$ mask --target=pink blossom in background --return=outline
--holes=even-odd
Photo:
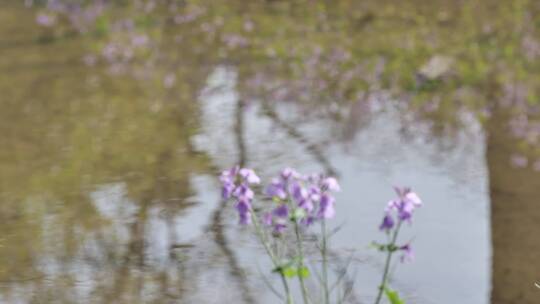
[[[46,27],[51,27],[55,25],[56,23],[56,16],[44,13],[38,13],[36,17],[36,23],[41,26]]]
[[[528,161],[527,157],[524,156],[519,154],[513,154],[510,159],[512,166],[516,167],[517,168],[522,168],[527,167],[528,163]]]

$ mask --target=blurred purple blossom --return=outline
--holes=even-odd
[[[333,218],[335,215],[334,202],[335,202],[334,198],[326,193],[325,192],[322,196],[321,194],[320,204],[318,214],[318,218],[325,219]]]
[[[258,184],[260,183],[260,179],[255,173],[252,169],[249,169],[243,168],[239,170],[239,174],[247,183],[252,184]]]
[[[510,159],[512,167],[521,168],[527,167],[528,163],[528,161],[527,157],[524,156],[519,154],[513,154]]]
[[[250,224],[251,220],[250,215],[251,204],[249,199],[246,197],[242,197],[237,201],[236,206],[235,206],[239,214],[239,219],[240,224],[245,225]]]
[[[292,191],[292,196],[294,200],[297,204],[301,204],[302,203],[306,200],[308,199],[308,193],[306,189],[298,182],[294,182],[291,187]]]
[[[169,73],[164,77],[163,82],[163,86],[167,89],[169,89],[173,87],[176,81],[176,75],[172,73]]]
[[[399,250],[403,252],[403,254],[400,258],[400,260],[402,263],[415,261],[414,260],[414,253],[409,243],[398,248]]]
[[[227,199],[229,199],[231,196],[235,188],[235,186],[233,182],[226,181],[222,181],[222,198]]]
[[[380,226],[379,227],[380,230],[387,231],[391,230],[394,226],[394,221],[391,215],[387,213],[383,218],[383,220]]]
[[[281,221],[276,221],[273,226],[273,233],[278,235],[284,232],[286,228],[286,225]]]
[[[337,192],[340,191],[340,187],[336,179],[332,177],[328,177],[323,180],[322,185],[326,190],[333,191]]]
[[[236,198],[243,199],[252,200],[254,196],[254,193],[246,183],[242,183],[234,189],[233,194]]]
[[[277,178],[275,178],[270,185],[267,186],[266,191],[266,195],[271,197],[275,197],[282,200],[286,198],[287,197],[287,193],[286,193],[284,184]]]
[[[325,177],[319,174],[303,175],[291,168],[284,168],[264,190],[265,194],[272,199],[278,205],[270,212],[264,213],[261,220],[267,226],[272,226],[274,233],[281,233],[286,229],[288,220],[298,221],[307,227],[317,220],[329,219],[335,217],[335,199],[331,192],[339,191],[340,187],[336,179],[332,177]],[[221,172],[220,179],[222,186],[222,195],[223,199],[233,198],[236,202],[235,206],[239,214],[241,224],[248,224],[251,210],[251,204],[255,194],[249,185],[258,184],[262,181],[252,169],[236,167]]]
[[[138,48],[147,46],[149,42],[149,38],[147,35],[143,34],[139,34],[134,36],[131,38],[131,43],[134,47],[138,47]]]
[[[220,180],[222,184],[222,197],[226,200],[232,197],[236,200],[235,207],[239,214],[240,224],[245,225],[251,223],[251,203],[254,196],[254,193],[249,185],[259,183],[260,181],[259,177],[250,169],[236,167],[223,171],[220,176]]]
[[[253,31],[254,27],[254,25],[252,21],[251,20],[248,20],[244,21],[243,27],[246,32],[250,32]]]
[[[56,16],[50,14],[44,13],[38,13],[36,17],[36,23],[41,26],[46,27],[51,27],[55,25],[56,23]]]
[[[331,193],[340,190],[339,184],[335,178],[331,177],[324,177],[319,174],[312,174],[303,176],[291,168],[284,168],[278,178],[274,178],[272,183],[267,189],[267,194],[276,199],[293,202],[295,207],[303,209],[306,213],[301,222],[306,225],[310,225],[317,219],[328,219],[335,217],[335,210],[334,206],[335,200]]]
[[[314,209],[315,208],[313,202],[315,201],[310,198],[305,198],[307,199],[304,199],[298,203],[298,207],[302,208],[303,209],[308,213],[312,212]]]
[[[283,169],[280,175],[283,180],[287,180],[290,178],[298,178],[300,175],[293,169],[288,167],[284,169]]]
[[[396,211],[399,220],[402,221],[406,220],[410,221],[412,217],[414,210],[422,205],[421,201],[417,194],[411,191],[410,188],[406,188],[394,187],[395,192],[399,196],[396,199],[389,201],[386,209],[386,213],[385,217],[390,215],[392,211]]]
[[[278,207],[274,209],[273,214],[274,215],[278,217],[285,218],[287,218],[289,215],[289,209],[287,205],[286,204],[282,204],[278,206]]]
[[[273,218],[272,213],[268,212],[267,212],[263,214],[262,220],[263,224],[267,226],[271,226],[273,221]]]

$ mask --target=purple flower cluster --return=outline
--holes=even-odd
[[[266,188],[265,194],[277,205],[270,211],[263,214],[262,223],[269,227],[273,227],[273,233],[281,233],[286,229],[288,221],[293,220],[308,226],[319,220],[333,218],[335,214],[335,200],[332,193],[340,190],[339,184],[335,178],[316,174],[308,175],[302,175],[290,168],[285,168]],[[249,224],[251,219],[252,202],[254,194],[249,185],[260,184],[260,179],[252,169],[241,168],[237,167],[221,172],[220,180],[222,184],[222,195],[224,199],[234,198],[236,208],[239,214],[241,224]]]
[[[88,1],[78,1],[81,2],[89,2],[87,3],[78,3],[75,1],[50,0],[45,2],[45,11],[39,12],[36,17],[36,21],[40,26],[47,27],[54,26],[59,18],[67,19],[75,29],[81,33],[85,33],[95,24],[99,17],[103,15],[104,11],[107,6],[107,1],[102,0]],[[33,5],[29,2],[29,6]]]
[[[235,207],[239,213],[240,223],[244,225],[251,223],[251,212],[252,208],[251,204],[254,196],[254,193],[250,187],[251,185],[260,183],[260,178],[255,174],[253,170],[236,166],[228,170],[226,170],[221,173],[220,180],[222,184],[222,197],[226,200],[232,197],[236,200]]]
[[[416,208],[422,206],[422,202],[418,195],[409,188],[394,187],[398,197],[388,202],[383,219],[379,227],[379,229],[388,233],[393,229],[400,229],[396,227],[396,223],[400,224],[404,221],[411,222],[413,214]],[[393,251],[399,250],[403,252],[401,259],[402,262],[411,261],[415,258],[410,244],[406,244],[402,246],[395,247],[395,244],[391,244],[389,247]]]
[[[274,200],[277,204],[273,211],[265,214],[264,219],[264,223],[269,226],[274,226],[274,233],[281,233],[286,227],[286,223],[290,219],[296,220],[305,225],[309,226],[317,220],[333,218],[335,215],[335,200],[331,193],[340,190],[339,184],[335,178],[315,174],[306,176],[302,175],[290,168],[285,168],[278,177],[274,178],[271,183],[266,189],[266,194]]]
[[[397,216],[397,221],[411,221],[414,210],[422,205],[422,202],[416,193],[411,191],[410,188],[404,188],[394,187],[395,190],[398,196],[396,199],[389,201],[385,211],[385,215],[381,224],[379,228],[382,230],[388,231],[392,229],[396,222],[394,218],[394,212]]]

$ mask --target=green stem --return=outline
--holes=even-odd
[[[389,243],[388,251],[384,268],[382,280],[379,289],[375,304],[379,304],[382,298],[382,296],[383,292],[386,287],[386,283],[388,278],[389,270],[391,262],[391,259],[394,252],[395,243],[401,226],[401,222],[400,220],[394,232],[391,241],[390,245]]]
[[[293,299],[289,289],[289,287],[285,276],[280,272],[280,276],[284,287],[284,289],[286,293],[286,303],[289,304],[293,304]]]
[[[270,258],[275,269],[276,268],[280,267],[279,261],[273,252],[266,240],[266,238],[258,222],[258,218],[256,216],[254,211],[250,209],[250,214],[258,237],[262,244],[266,252]],[[278,271],[286,294],[286,304],[293,304],[293,300],[287,280],[285,276],[282,271]]]
[[[305,268],[304,263],[304,256],[303,249],[302,240],[300,236],[299,227],[297,220],[294,220],[295,231],[297,242],[297,248],[299,256],[299,263],[300,269],[304,269]],[[308,304],[309,302],[308,295],[303,276],[299,273],[298,272],[298,276],[301,287],[303,300],[304,304]]]
[[[327,253],[327,243],[326,226],[325,219],[323,219],[321,224],[322,242],[321,246],[322,264],[322,271],[324,294],[325,304],[330,304],[330,299],[328,281],[328,276]]]

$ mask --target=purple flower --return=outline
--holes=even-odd
[[[229,199],[231,196],[235,188],[235,185],[232,183],[227,181],[222,183],[222,198],[225,200]]]
[[[314,200],[315,201],[320,199],[321,189],[315,186],[310,186],[309,189],[309,195],[310,199]]]
[[[300,185],[300,183],[296,182],[292,185],[292,195],[295,201],[299,204],[308,198],[308,194],[307,190]]]
[[[286,225],[284,223],[280,222],[276,222],[273,227],[274,228],[273,231],[274,234],[280,234],[284,232],[286,228]]]
[[[306,225],[304,226],[309,226],[313,224],[315,222],[316,218],[313,216],[309,215],[303,219],[302,220],[302,224]]]
[[[249,186],[250,183],[258,183],[260,180],[251,169],[240,168],[237,166],[227,170],[223,171],[220,176],[220,180],[222,184],[222,195],[223,199],[228,199],[232,197],[236,199],[235,207],[239,215],[240,224],[246,225],[251,222],[251,202],[254,196],[253,192]]]
[[[339,191],[340,187],[336,179],[332,177],[324,177],[320,174],[315,174],[303,176],[291,168],[284,168],[278,177],[273,179],[270,185],[265,188],[265,193],[278,203],[271,212],[264,213],[261,218],[262,224],[268,227],[273,227],[273,233],[280,233],[285,230],[291,214],[295,214],[294,220],[304,225],[309,226],[317,220],[333,218],[335,214],[335,199],[330,193],[334,191]],[[255,194],[249,185],[254,184],[259,184],[261,180],[252,169],[236,167],[223,171],[219,177],[222,185],[222,197],[226,200],[231,198],[235,199],[235,207],[239,215],[241,224],[249,224],[251,219],[251,204]]]
[[[251,190],[247,184],[241,184],[240,186],[236,187],[236,188],[233,193],[234,196],[240,199],[245,199],[249,200],[253,199],[254,195],[253,191]]]
[[[391,215],[387,213],[383,219],[383,220],[380,226],[379,227],[380,230],[384,230],[388,231],[392,229],[394,226],[394,221]]]
[[[403,255],[400,258],[401,263],[410,262],[414,261],[414,253],[409,243],[398,248],[399,250],[403,251]]]
[[[404,198],[413,204],[415,208],[418,207],[422,206],[422,202],[421,200],[415,192],[408,191]]]
[[[272,213],[268,212],[267,212],[263,214],[262,220],[263,224],[267,226],[271,226],[273,221],[273,218]]]
[[[407,200],[404,200],[400,201],[395,201],[393,202],[396,210],[397,210],[398,214],[398,218],[403,221],[406,220],[410,220],[412,216],[412,214],[415,208],[414,207],[413,203]]]
[[[241,170],[240,168],[239,175],[249,184],[258,184],[260,183],[260,179],[255,173],[252,169],[250,169],[242,168]]]
[[[393,211],[397,211],[398,217],[401,221],[410,220],[415,209],[421,206],[422,202],[418,195],[410,190],[410,188],[393,187],[398,195],[398,198],[390,201],[386,209],[386,213],[389,213]]]
[[[239,216],[239,224],[244,225],[249,225],[251,222],[251,218],[249,212],[247,213],[240,213]]]
[[[415,206],[413,207],[420,207],[422,204],[421,200],[415,192],[412,192],[410,188],[406,187],[401,188],[395,186],[394,189],[398,195],[399,199],[402,200],[406,200],[410,202]]]
[[[299,176],[299,175],[294,169],[290,168],[286,168],[282,170],[281,175],[282,179],[286,181],[287,180],[291,178],[298,178]]]
[[[238,166],[236,166],[228,170],[224,170],[221,174],[220,176],[220,180],[222,183],[227,182],[234,183],[239,170]]]
[[[238,210],[240,220],[240,224],[245,225],[249,224],[251,221],[250,214],[250,210],[251,206],[248,200],[244,199],[241,199],[237,202],[236,206],[237,212]]]
[[[402,253],[400,259],[402,263],[414,260],[414,254],[409,243],[402,246],[396,246],[395,242],[400,225],[405,220],[410,221],[412,217],[414,210],[422,205],[422,202],[418,195],[410,190],[410,188],[406,188],[394,187],[395,190],[398,196],[396,199],[389,201],[385,210],[385,214],[381,223],[379,229],[388,233],[393,229],[394,235],[390,244],[384,245],[380,245],[374,244],[381,250],[385,250],[390,254],[395,251],[401,251]],[[397,216],[398,225],[396,229],[396,218],[393,216]]]
[[[252,199],[254,195],[253,191],[249,188],[249,184],[259,183],[260,181],[259,177],[251,169],[241,168],[241,169],[237,166],[236,166],[228,170],[223,171],[220,176],[220,180],[222,184],[222,197],[225,199],[229,199],[231,195],[237,198],[246,198],[250,200]],[[238,185],[238,177],[242,178],[244,182]]]
[[[336,179],[332,177],[327,177],[329,178],[325,178],[322,183],[323,189],[330,191],[334,191],[335,192],[340,191],[340,187]]]
[[[298,205],[299,207],[304,209],[308,213],[314,210],[314,206],[313,202],[309,199],[303,199]]]
[[[245,213],[249,212],[250,206],[250,204],[248,200],[242,199],[238,201],[236,205],[236,208],[239,213]]]
[[[281,204],[276,208],[274,209],[273,214],[278,217],[285,218],[287,218],[289,215],[289,209],[287,205],[285,204]]]
[[[266,188],[266,194],[271,197],[276,197],[283,200],[287,197],[287,193],[286,193],[284,184],[278,179],[273,179],[272,183]]]
[[[325,193],[321,195],[321,196],[319,208],[318,217],[322,219],[326,219],[333,218],[335,215],[334,203],[335,201],[333,197]]]

